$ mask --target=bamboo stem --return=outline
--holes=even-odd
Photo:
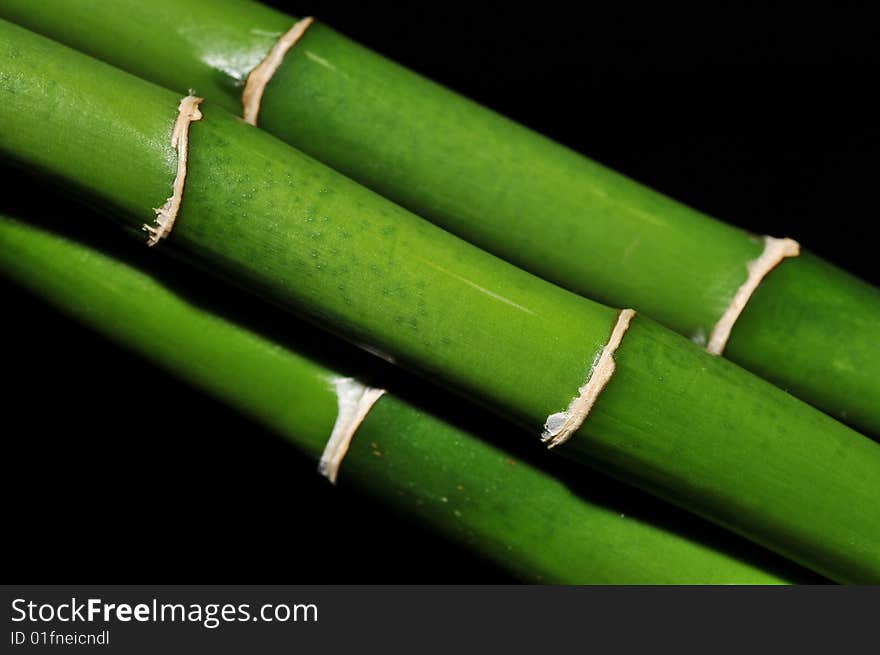
[[[607,341],[619,313],[554,286],[489,255],[422,220],[205,101],[202,120],[191,124],[188,181],[174,234],[161,246],[380,353],[436,382],[452,387],[539,434],[549,416],[565,409],[586,379]],[[643,487],[841,582],[880,580],[880,513],[875,502],[880,489],[880,446],[780,390],[643,317],[636,316],[614,354],[616,370],[580,430],[558,451]],[[28,166],[51,173],[114,209],[140,239],[140,226],[176,176],[176,156],[168,141],[179,97],[9,24],[0,24],[0,118],[7,128],[0,135],[0,150]]]
[[[754,550],[717,548],[686,536],[656,518],[655,503],[645,496],[640,508],[615,500],[620,491],[597,477],[589,487],[570,489],[544,470],[492,444],[503,427],[480,434],[460,426],[471,412],[459,406],[459,423],[449,423],[402,398],[386,394],[365,417],[342,464],[341,483],[353,485],[489,558],[523,579],[534,582],[634,584],[773,584],[787,582],[790,573],[775,573],[773,559],[761,566],[753,562]],[[281,435],[316,461],[335,423],[336,403],[333,381],[351,374],[333,371],[315,359],[249,329],[180,293],[155,271],[140,270],[127,261],[124,247],[98,248],[0,215],[0,271],[80,322],[232,406]],[[341,346],[327,338],[316,353],[338,351]],[[686,529],[700,533],[699,522],[678,519]]]
[[[764,240],[710,218],[588,160],[389,61],[316,22],[286,56],[265,90],[259,126],[400,204],[524,268],[576,292],[613,305],[631,307],[704,344],[747,277],[747,264],[760,256]],[[199,0],[41,0],[0,0],[0,14],[181,93],[193,86],[206,98],[240,115],[244,81],[296,20],[255,2]],[[880,435],[880,351],[875,344],[880,328],[880,292],[811,255],[808,265],[788,259],[766,278],[734,329],[724,355],[867,433]]]

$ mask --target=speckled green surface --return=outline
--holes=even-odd
[[[838,269],[808,252],[773,270],[755,292],[738,321],[724,355],[820,408],[826,408],[844,421],[880,438],[880,290]]]

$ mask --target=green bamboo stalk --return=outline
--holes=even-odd
[[[487,254],[415,216],[266,134],[205,102],[203,119],[192,124],[185,200],[172,236],[159,247],[195,262],[475,400],[538,433],[549,415],[565,409],[588,376],[616,321],[617,312],[552,285]],[[742,534],[835,580],[880,581],[880,516],[875,500],[880,489],[880,446],[780,390],[643,317],[636,317],[615,357],[618,369],[577,435],[560,450],[582,462],[619,476]],[[169,138],[179,99],[175,95],[5,22],[0,25],[0,152],[62,180],[111,209],[136,233],[166,196],[177,169]]]
[[[615,488],[599,480],[591,490],[573,491],[539,468],[491,444],[494,440],[446,422],[403,399],[389,394],[379,400],[361,425],[342,466],[340,483],[353,485],[491,559],[524,580],[562,583],[705,584],[774,584],[788,582],[792,572],[780,573],[775,559],[760,566],[748,558],[755,554],[747,549],[742,556],[684,536],[649,516],[650,500],[641,516],[618,503],[606,504]],[[122,248],[100,248],[0,215],[0,272],[71,317],[228,404],[292,442],[301,452],[318,461],[338,413],[333,381],[352,374],[332,371],[322,364],[212,311],[175,290],[155,271],[138,269]],[[340,345],[327,343],[323,350],[337,350]]]
[[[260,112],[260,126],[293,145],[417,213],[524,268],[576,292],[613,305],[634,307],[682,334],[704,341],[746,277],[746,263],[760,255],[763,241],[650,190],[406,70],[320,24],[314,24],[287,56],[267,87]],[[865,432],[880,436],[880,292],[812,255],[784,261],[762,284],[734,329],[724,355]],[[254,2],[199,0],[42,0],[0,0],[0,14],[181,93],[191,88],[234,113],[241,114],[241,93],[247,76],[295,19]]]

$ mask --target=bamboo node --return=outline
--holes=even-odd
[[[160,208],[155,209],[156,215],[155,224],[144,224],[142,229],[150,234],[147,241],[148,246],[154,246],[169,235],[174,225],[181,204],[187,170],[189,126],[191,122],[201,120],[202,116],[199,106],[203,99],[194,95],[191,89],[189,94],[180,101],[178,108],[178,115],[172,131],[171,142],[172,147],[177,151],[177,170],[173,185],[173,193]]]
[[[243,112],[243,118],[247,123],[256,126],[265,88],[282,62],[288,51],[300,40],[314,20],[313,17],[307,17],[298,21],[276,42],[262,62],[255,67],[248,75],[242,96]]]
[[[740,286],[724,313],[712,330],[706,350],[711,354],[718,355],[722,354],[735,324],[749,300],[765,276],[785,258],[800,256],[800,247],[797,241],[787,238],[776,238],[765,235],[764,240],[765,244],[764,249],[760,256],[748,262],[747,267],[748,275],[746,281]]]
[[[619,314],[608,341],[594,362],[587,380],[578,390],[578,394],[571,402],[565,411],[549,415],[545,423],[542,440],[551,449],[567,441],[581,426],[616,369],[614,354],[621,342],[636,312],[631,309],[622,309]]]
[[[332,380],[337,394],[338,412],[333,429],[320,459],[318,468],[319,473],[335,484],[342,461],[358,428],[378,399],[385,394],[386,390],[367,386],[352,378],[340,377]]]

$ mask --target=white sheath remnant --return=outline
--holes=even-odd
[[[338,405],[338,415],[331,434],[320,459],[318,469],[320,474],[326,477],[335,484],[340,466],[348,450],[356,431],[374,404],[386,391],[382,389],[369,387],[352,378],[335,378],[333,383],[337,393]]]
[[[788,238],[777,238],[764,236],[765,246],[761,256],[747,263],[748,276],[745,282],[740,286],[729,305],[720,319],[713,328],[706,350],[712,354],[719,355],[723,352],[734,325],[751,297],[764,277],[785,258],[798,256],[800,252],[800,245],[795,241]]]
[[[276,43],[262,62],[249,73],[242,96],[243,110],[243,118],[247,123],[256,126],[262,98],[266,86],[282,62],[287,52],[299,41],[313,21],[313,17],[306,17],[295,23]]]
[[[171,232],[181,204],[187,171],[188,145],[189,126],[191,122],[200,120],[203,116],[198,106],[204,99],[195,96],[191,94],[182,99],[178,108],[179,112],[172,132],[171,145],[178,152],[177,171],[173,186],[173,192],[162,207],[154,210],[157,215],[154,225],[144,223],[143,228],[149,235],[147,242],[148,246],[155,246]]]
[[[596,400],[611,378],[616,368],[613,356],[620,344],[633,316],[637,313],[631,309],[622,309],[607,343],[594,363],[587,381],[578,390],[579,395],[573,399],[565,411],[552,414],[546,420],[541,440],[548,444],[548,448],[552,448],[565,442],[578,430],[595,404]]]

